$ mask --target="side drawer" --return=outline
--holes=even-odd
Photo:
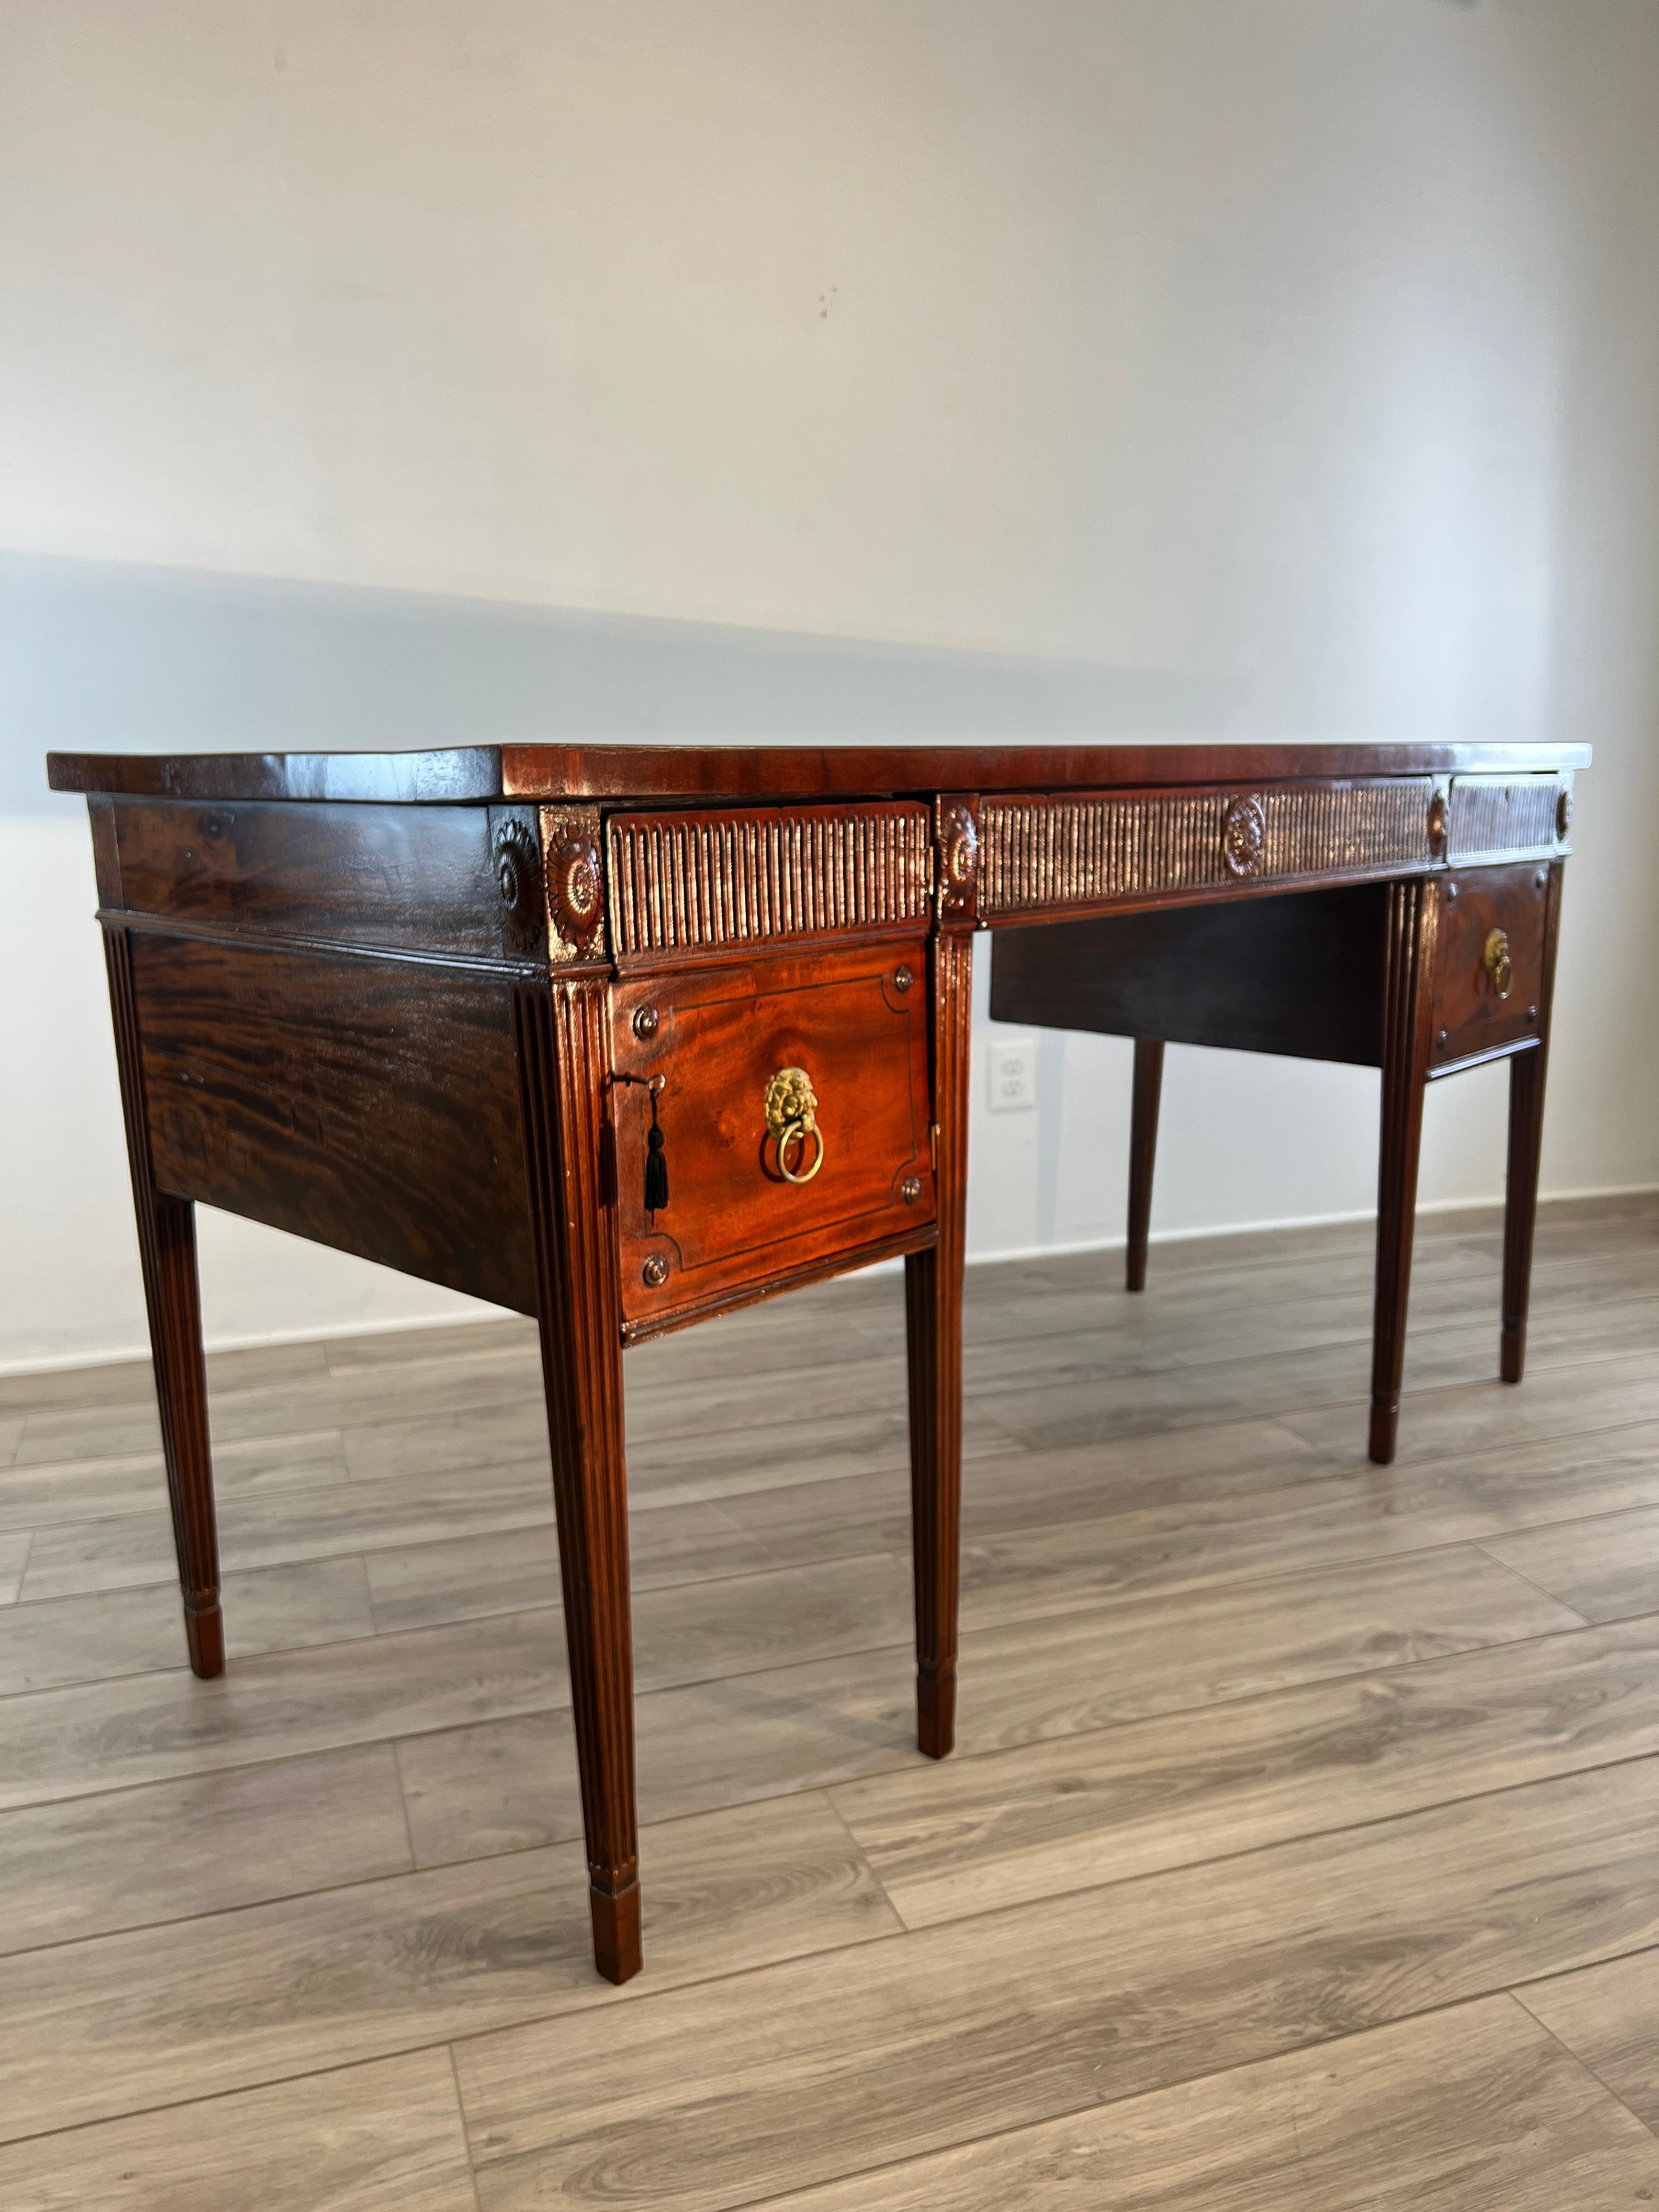
[[[1549,870],[1535,861],[1515,866],[1450,872],[1442,889],[1441,943],[1437,953],[1430,1072],[1537,1036],[1543,977]]]
[[[625,1334],[643,1337],[720,1301],[810,1272],[826,1272],[860,1253],[925,1243],[935,1217],[927,1051],[926,939],[908,942],[688,969],[618,982],[612,991],[613,1107]],[[804,1073],[812,1095],[811,1134],[796,1128],[782,1146],[768,1118],[769,1091],[790,1070]],[[653,1215],[644,1204],[653,1082],[670,1197]],[[775,1121],[802,1104],[798,1083],[789,1106],[777,1103]]]

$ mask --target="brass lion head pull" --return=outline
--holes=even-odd
[[[767,1088],[764,1109],[768,1132],[775,1143],[778,1171],[785,1181],[797,1185],[807,1183],[817,1174],[824,1158],[824,1139],[816,1119],[817,1103],[808,1074],[799,1067],[787,1067],[775,1073]],[[814,1148],[811,1166],[805,1165],[809,1139]]]
[[[1508,998],[1512,984],[1512,966],[1507,934],[1502,927],[1494,927],[1488,933],[1484,947],[1484,966],[1492,981],[1497,997],[1501,1000]]]

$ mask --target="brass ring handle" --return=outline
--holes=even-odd
[[[763,1105],[768,1132],[775,1143],[777,1170],[783,1181],[798,1186],[811,1182],[823,1164],[825,1149],[823,1135],[817,1122],[817,1102],[806,1071],[791,1066],[776,1072],[769,1084]],[[808,1138],[814,1140],[815,1150],[811,1167],[803,1167]],[[787,1157],[792,1147],[799,1147],[798,1164],[793,1169]]]
[[[1513,972],[1507,933],[1500,927],[1493,927],[1486,937],[1484,951],[1484,964],[1499,1000],[1508,999],[1512,984]]]
[[[801,1119],[792,1119],[785,1126],[777,1143],[777,1163],[780,1172],[787,1182],[797,1185],[808,1184],[817,1174],[824,1158],[824,1144],[822,1130]],[[811,1165],[802,1171],[791,1169],[787,1158],[787,1148],[799,1139],[804,1158],[808,1136],[813,1139],[816,1148]]]

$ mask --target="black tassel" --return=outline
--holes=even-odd
[[[667,1206],[669,1200],[669,1183],[665,1152],[665,1139],[658,1121],[657,1088],[654,1085],[649,1090],[651,1113],[644,1180],[644,1204],[647,1213],[652,1215]]]

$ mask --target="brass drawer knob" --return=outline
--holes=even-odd
[[[1506,932],[1500,927],[1494,927],[1488,933],[1484,947],[1484,964],[1498,1000],[1506,1000],[1510,994],[1513,978],[1509,942]]]
[[[798,1066],[781,1070],[771,1078],[765,1097],[765,1115],[768,1132],[775,1143],[777,1170],[784,1180],[797,1186],[810,1182],[820,1170],[824,1158],[824,1139],[816,1119],[817,1102],[807,1073]],[[805,1165],[809,1139],[813,1147],[811,1166]]]

